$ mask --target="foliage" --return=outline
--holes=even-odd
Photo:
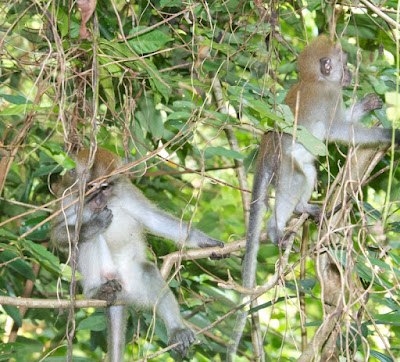
[[[245,236],[245,217],[242,209],[240,185],[235,172],[239,160],[244,164],[250,180],[261,131],[276,126],[289,133],[293,132],[293,116],[284,104],[285,93],[297,79],[295,59],[308,40],[332,28],[348,55],[358,88],[345,90],[345,102],[350,105],[355,97],[374,92],[387,100],[387,107],[365,121],[367,125],[378,120],[385,126],[399,119],[398,92],[398,51],[389,25],[363,6],[345,2],[333,6],[320,1],[282,2],[274,8],[266,2],[267,16],[261,18],[260,1],[240,1],[187,3],[177,0],[136,1],[98,0],[95,19],[87,24],[95,38],[79,40],[80,12],[69,2],[20,0],[1,3],[0,108],[0,224],[0,249],[0,292],[2,296],[24,296],[47,299],[67,296],[71,271],[65,264],[65,256],[59,255],[48,242],[48,223],[39,224],[49,216],[48,208],[38,208],[53,200],[49,187],[63,167],[73,167],[66,151],[96,143],[118,153],[137,165],[129,173],[134,183],[160,207],[186,220],[193,219],[198,228],[221,240],[232,241]],[[375,168],[376,173],[390,165],[394,167],[371,180],[359,195],[354,193],[340,247],[331,247],[331,253],[346,272],[348,286],[340,335],[337,340],[342,356],[348,359],[389,361],[400,357],[399,251],[400,215],[398,209],[400,172],[388,153]],[[191,348],[189,358],[200,361],[225,359],[226,348],[235,320],[234,315],[227,315],[238,306],[239,292],[219,288],[216,282],[228,279],[228,273],[240,283],[240,267],[243,254],[242,250],[221,261],[197,260],[182,262],[183,267],[170,285],[180,301],[183,315],[199,330],[226,316],[199,338],[202,342]],[[306,279],[300,280],[297,252],[292,254],[290,263],[293,267],[274,289],[258,298],[265,350],[271,360],[296,359],[301,353],[301,331],[305,329],[311,339],[323,319],[320,285],[316,279],[313,251],[308,253]],[[13,322],[20,334],[15,342],[1,344],[1,359],[28,360],[65,360],[68,312],[64,310],[29,308],[26,313],[14,306],[3,305],[0,311],[0,326],[5,343]],[[100,360],[105,348],[105,325],[102,309],[76,309],[75,358],[83,360]],[[136,360],[166,347],[166,336],[162,324],[157,322],[153,333],[150,313],[132,312],[129,320],[126,356]],[[344,166],[346,148],[321,145],[305,129],[299,132],[301,143],[321,158],[317,200],[323,200]],[[265,242],[259,253],[258,283],[262,284],[272,275],[279,249]],[[149,257],[160,264],[157,258],[174,250],[168,242],[149,235]],[[252,356],[250,330],[248,325],[240,346],[240,361]],[[371,295],[363,317],[359,320],[356,315],[364,301],[361,279]],[[397,1],[385,1],[386,15],[396,20]],[[314,244],[318,238],[318,226],[310,225],[310,238]],[[233,129],[239,148],[231,148],[228,129]],[[303,294],[306,301],[306,316],[299,313],[299,301]],[[168,352],[153,359],[165,361],[169,357]],[[223,103],[216,96],[218,89],[223,91]],[[26,295],[29,281],[33,283],[33,290]]]

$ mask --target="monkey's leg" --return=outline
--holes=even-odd
[[[105,300],[110,304],[114,302],[116,298],[115,292],[118,291],[117,280],[120,280],[120,276],[113,261],[110,251],[102,234],[101,234],[97,236],[97,238],[80,244],[78,259],[78,269],[82,276],[83,277],[81,282],[84,294],[86,298],[94,298],[94,297]],[[113,279],[116,283],[112,284]]]
[[[315,169],[314,163],[309,164],[303,164],[303,172],[305,176],[305,182],[303,186],[303,191],[300,200],[295,209],[295,213],[299,214],[308,213],[313,218],[315,222],[319,221],[321,209],[318,205],[309,204],[314,187],[317,174],[316,167]]]
[[[98,287],[106,281],[106,279],[102,278],[101,271],[102,260],[105,256],[100,253],[101,249],[98,244],[96,240],[92,240],[84,243],[80,244],[79,248],[78,261],[78,269],[82,276],[81,284],[83,288],[83,292],[86,298],[92,298],[97,291]]]
[[[85,297],[90,298],[97,298],[107,301],[108,305],[112,304],[120,295],[122,288],[120,282],[116,279],[119,275],[112,259],[110,251],[102,234],[99,234],[97,238],[80,244],[78,260],[78,268],[83,277],[81,281]],[[108,348],[109,362],[122,362],[125,343],[126,315],[126,306],[112,306],[106,309],[106,313],[108,330]]]
[[[284,237],[284,228],[298,205],[304,196],[305,189],[307,185],[307,179],[306,175],[303,171],[302,166],[297,160],[287,156],[283,157],[279,174],[279,178],[276,183],[275,200],[275,205],[273,213],[267,224],[267,229],[269,237],[274,244],[277,245],[284,249],[286,247]]]
[[[181,315],[179,306],[173,294],[161,276],[155,265],[149,262],[136,263],[136,267],[131,267],[126,279],[124,277],[124,282],[130,282],[126,287],[124,299],[127,298],[129,302],[135,305],[151,308],[156,307],[156,313],[163,321],[167,330],[169,341],[169,345],[179,343],[174,349],[184,357],[190,345],[195,341],[196,337],[194,333],[185,323]]]

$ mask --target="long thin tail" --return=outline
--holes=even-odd
[[[259,248],[263,214],[265,210],[265,197],[268,185],[272,177],[272,170],[266,165],[271,163],[264,159],[264,155],[259,155],[257,162],[256,172],[254,176],[252,198],[250,210],[249,223],[247,234],[246,250],[242,268],[242,282],[244,287],[249,289],[253,288],[255,284],[257,263],[257,256]],[[235,360],[239,344],[246,322],[248,312],[247,308],[239,311],[228,348],[226,360],[229,362]],[[241,296],[241,303],[249,304],[250,296],[243,294]]]
[[[124,349],[125,345],[125,337],[127,313],[127,307],[122,305],[117,306],[112,306],[108,308],[106,312],[107,316],[108,328],[108,358],[109,362],[123,362]]]

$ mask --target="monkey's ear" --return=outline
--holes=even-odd
[[[50,189],[51,193],[55,196],[59,194],[58,193],[60,189],[60,184],[57,182],[55,182],[50,184]]]
[[[331,58],[327,57],[325,57],[320,59],[320,70],[323,76],[328,76],[330,75],[333,68],[332,62]]]

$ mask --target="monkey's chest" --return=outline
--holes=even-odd
[[[113,214],[113,220],[109,227],[102,233],[105,239],[111,255],[125,255],[130,258],[137,259],[142,259],[145,255],[146,250],[144,240],[142,225],[132,217],[121,207],[110,207]]]

